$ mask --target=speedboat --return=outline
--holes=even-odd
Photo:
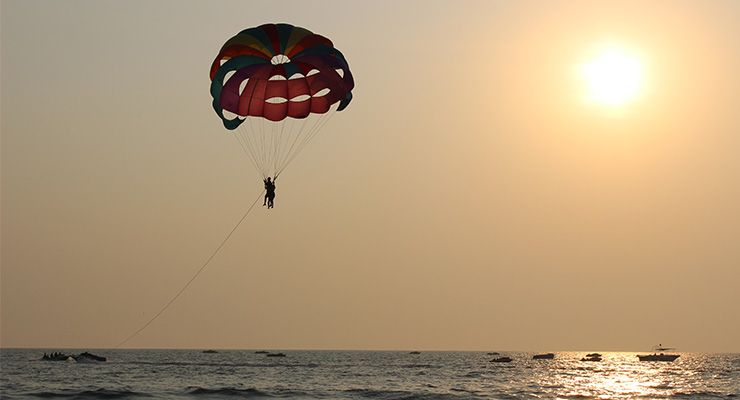
[[[673,348],[663,347],[661,343],[653,348],[654,352],[653,354],[645,355],[637,355],[640,361],[659,361],[672,362],[681,356],[680,355],[670,354],[666,354],[662,351],[676,350]],[[658,354],[658,352],[659,351],[662,353]]]
[[[503,357],[498,357],[491,360],[489,361],[492,362],[502,363],[505,362],[511,362],[513,361],[511,357],[505,356]]]
[[[554,353],[546,353],[544,354],[538,354],[533,356],[533,359],[554,359],[555,355]]]
[[[104,357],[98,356],[90,353],[88,352],[84,352],[78,355],[79,356],[74,357],[77,362],[85,363],[94,362],[105,362],[108,360]]]
[[[598,362],[602,361],[601,354],[597,353],[590,353],[585,356],[587,357],[581,358],[580,362],[581,361],[594,362]]]
[[[677,355],[660,353],[660,354],[644,355],[640,355],[636,356],[638,357],[640,361],[662,361],[671,362],[675,360],[681,356]]]

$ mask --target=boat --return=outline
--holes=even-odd
[[[602,355],[598,353],[590,353],[585,356],[586,357],[581,358],[580,362],[581,361],[592,362],[598,362],[602,361]]]
[[[554,359],[555,355],[554,353],[547,353],[543,354],[537,354],[533,356],[533,359],[539,359],[537,360],[548,359]]]
[[[270,352],[268,351],[263,350],[259,350],[254,352],[256,353],[254,354],[267,354]]]
[[[498,357],[491,360],[489,361],[492,362],[502,363],[505,362],[511,362],[513,361],[511,357],[505,356],[501,357]]]
[[[104,357],[95,355],[88,352],[85,352],[73,357],[77,362],[85,363],[94,362],[106,362],[108,358]]]
[[[408,354],[417,355],[422,353],[419,351],[412,351]]]
[[[681,356],[680,355],[672,354],[665,354],[664,351],[676,350],[675,348],[663,347],[661,343],[653,348],[654,352],[653,354],[643,355],[636,355],[640,361],[657,361],[672,362]],[[657,353],[660,351],[660,354]]]
[[[60,352],[52,352],[54,353],[48,354],[44,353],[44,354],[41,359],[41,360],[48,361],[65,361],[72,360],[76,359],[72,356],[70,356]]]
[[[638,355],[639,361],[662,361],[671,362],[676,360],[680,355],[669,354],[659,353],[661,354],[643,355]]]
[[[287,356],[283,353],[269,353],[265,355],[268,357],[285,357]]]
[[[205,350],[203,351],[202,352],[202,353],[209,354],[214,354],[219,352],[215,350]]]

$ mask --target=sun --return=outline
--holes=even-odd
[[[585,80],[586,86],[590,100],[595,103],[607,105],[619,105],[635,98],[639,93],[642,85],[643,75],[642,65],[639,59],[628,54],[614,50],[604,52],[597,57],[585,63],[582,67],[582,75]]]

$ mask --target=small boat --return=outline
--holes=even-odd
[[[106,362],[108,358],[104,357],[95,355],[88,352],[84,352],[73,358],[78,362],[86,363],[93,362]]]
[[[50,354],[48,354],[44,353],[44,354],[41,359],[41,360],[48,361],[63,361],[74,360],[75,358],[66,354],[58,352],[54,352]]]
[[[583,358],[582,357],[580,361],[593,362],[598,362],[602,361],[601,354],[597,353],[590,353],[586,355],[587,356]]]
[[[555,355],[554,353],[546,353],[544,354],[538,354],[533,356],[533,359],[543,360],[544,359],[554,359]]]
[[[202,353],[209,354],[214,354],[219,352],[215,350],[205,350],[203,351],[202,352]]]
[[[502,363],[507,362],[511,362],[513,361],[511,357],[505,356],[501,357],[498,357],[491,360],[489,361],[492,362]]]
[[[640,361],[663,361],[670,362],[675,361],[678,357],[679,359],[680,355],[676,355],[660,353],[660,354],[644,355],[640,355],[636,356],[638,357]]]
[[[287,356],[283,353],[267,353],[266,356],[269,357],[285,357]]]
[[[676,350],[673,348],[663,347],[661,343],[653,348],[654,352],[653,354],[645,355],[636,355],[640,361],[659,361],[672,362],[681,356],[680,355],[670,354],[666,354],[662,351]],[[660,354],[656,353],[660,350]]]
[[[422,353],[419,351],[412,351],[408,354],[417,355]]]
[[[486,354],[490,355],[498,355],[501,353],[495,352],[490,352]]]
[[[260,350],[259,351],[255,351],[255,354],[266,354],[270,353],[268,351]]]

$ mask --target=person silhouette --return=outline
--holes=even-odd
[[[276,176],[274,181],[268,176],[267,179],[263,180],[265,187],[266,192],[263,204],[263,206],[267,205],[268,209],[274,207],[275,190],[276,188],[275,182],[278,176]]]

